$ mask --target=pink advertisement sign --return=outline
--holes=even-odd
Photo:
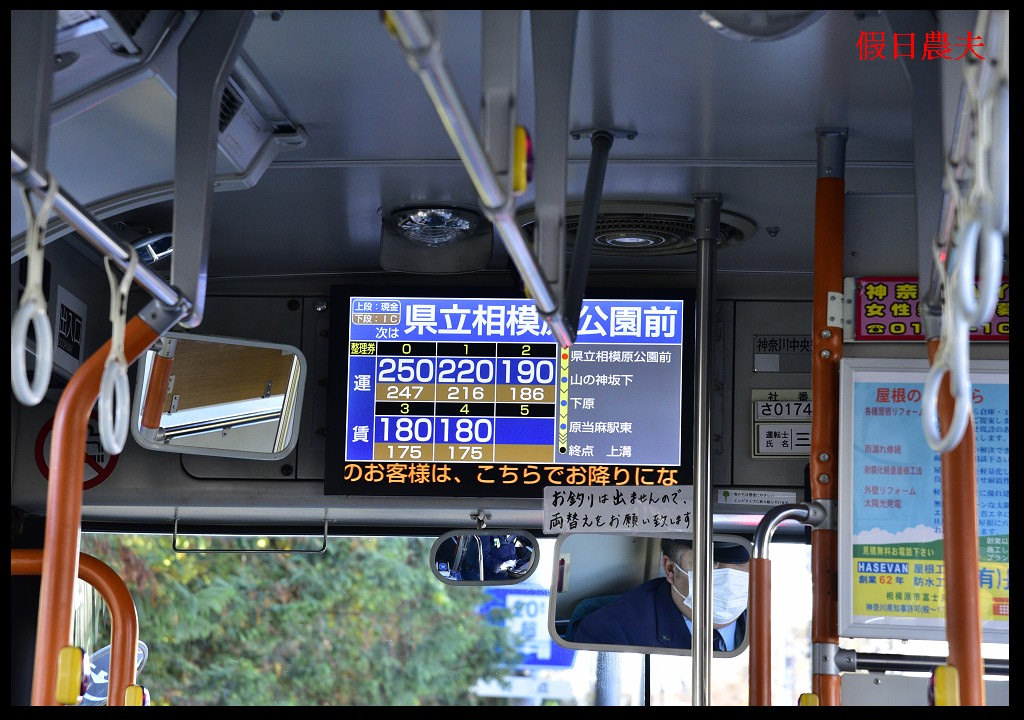
[[[893,277],[865,276],[856,279],[856,306],[855,339],[859,341],[924,341],[924,336],[920,313],[920,302],[917,277]],[[1004,277],[1000,287],[995,312],[989,321],[971,329],[970,340],[1007,342],[1009,338],[1009,279]]]

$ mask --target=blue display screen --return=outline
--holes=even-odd
[[[334,316],[344,324],[344,337],[332,341],[332,397],[343,400],[336,405],[327,462],[338,474],[328,478],[329,491],[367,484],[542,485],[568,482],[567,468],[587,467],[587,478],[578,484],[616,483],[615,469],[688,467],[690,420],[684,409],[692,392],[692,307],[684,298],[601,298],[584,300],[574,344],[562,349],[530,299],[505,297],[437,297],[410,295],[385,296],[353,293],[334,300],[346,306]]]

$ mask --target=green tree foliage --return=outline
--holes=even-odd
[[[139,681],[150,689],[154,704],[187,705],[433,705],[476,704],[470,690],[478,679],[504,678],[519,658],[505,629],[484,619],[477,610],[490,597],[479,587],[450,587],[436,581],[427,564],[431,539],[395,537],[334,538],[325,554],[175,553],[167,535],[83,535],[82,550],[108,563],[125,580],[136,602],[141,638],[149,647],[149,657]],[[106,633],[95,647],[109,643]]]

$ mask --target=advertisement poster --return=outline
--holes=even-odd
[[[858,341],[924,341],[924,337],[920,312],[922,300],[919,296],[918,281],[917,277],[858,277],[855,281],[856,311],[854,339]],[[1005,276],[998,290],[997,302],[992,316],[988,321],[970,328],[971,341],[986,341],[1009,342],[1009,279]]]
[[[851,637],[945,640],[945,589],[941,457],[928,446],[922,427],[922,396],[928,369],[926,360],[848,359],[842,360],[840,443],[841,469],[840,558],[840,635]],[[1009,642],[1009,401],[1008,364],[1004,361],[971,361],[972,404],[977,460],[979,571],[977,584],[984,642]]]

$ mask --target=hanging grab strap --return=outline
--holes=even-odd
[[[42,399],[48,387],[52,369],[53,337],[42,286],[44,263],[42,240],[47,222],[58,194],[58,184],[51,175],[48,180],[48,190],[38,212],[35,211],[30,192],[26,187],[22,186],[20,190],[27,217],[26,242],[27,271],[25,288],[12,324],[11,337],[11,371],[12,389],[19,402],[29,406],[37,405]],[[29,323],[34,329],[36,362],[32,382],[28,381],[26,357]]]
[[[941,277],[943,293],[942,326],[940,341],[923,389],[921,419],[925,437],[933,451],[945,453],[960,445],[972,411],[972,387],[970,379],[969,337],[971,328],[987,322],[996,311],[1002,280],[1004,237],[1009,228],[1008,179],[1009,122],[1008,117],[1008,73],[1003,62],[996,63],[996,55],[966,67],[964,80],[969,140],[962,157],[948,158],[945,169],[945,189],[952,202],[956,220],[949,233],[947,252],[939,252],[943,237],[934,249],[933,262]],[[993,31],[992,35],[1003,38],[995,44],[997,54],[1006,55],[1007,30],[1005,12],[997,11],[988,25],[990,11],[982,11],[978,26]],[[941,433],[938,412],[938,398],[942,379],[948,372],[950,394],[955,400],[953,415],[945,437]],[[961,189],[954,166],[962,166],[966,170],[967,184]]]
[[[127,438],[130,411],[130,393],[127,375],[127,363],[124,350],[125,329],[128,297],[138,260],[138,253],[131,247],[128,267],[118,284],[110,257],[103,258],[111,290],[110,318],[112,329],[110,347],[101,381],[98,405],[98,418],[101,441],[105,451],[114,456],[122,451]],[[116,395],[117,407],[113,404]]]

